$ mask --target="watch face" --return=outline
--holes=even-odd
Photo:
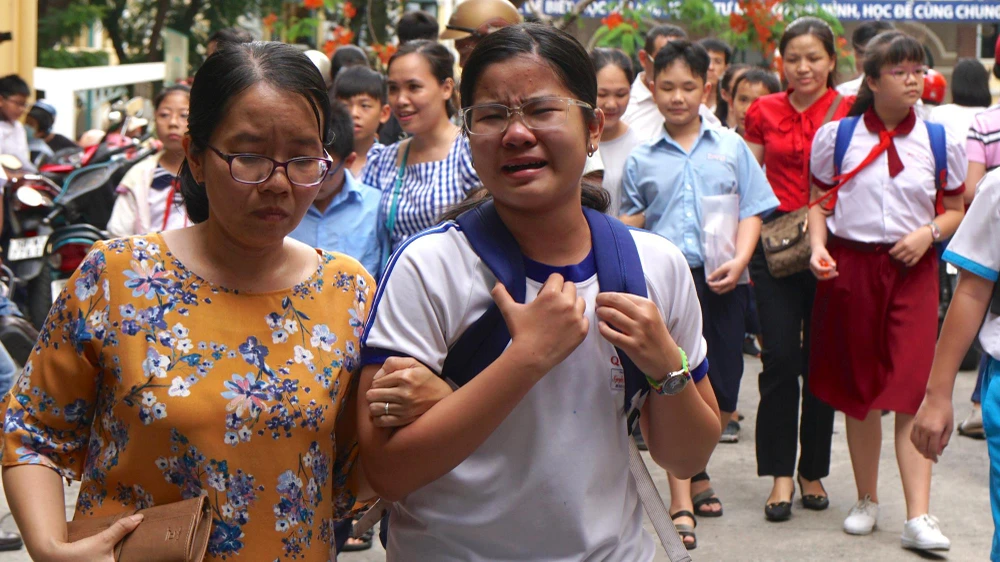
[[[670,377],[664,384],[664,393],[671,396],[680,393],[685,387],[688,381],[688,376],[681,374]]]

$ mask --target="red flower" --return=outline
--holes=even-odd
[[[622,15],[618,12],[613,12],[601,20],[604,25],[609,29],[613,29],[623,23],[624,19]]]
[[[265,27],[271,27],[278,21],[278,17],[276,14],[272,13],[263,18],[262,22]]]
[[[333,54],[337,47],[337,43],[332,40],[327,40],[323,46],[322,50],[326,54],[328,58],[332,58]]]
[[[748,26],[745,18],[741,15],[735,12],[731,12],[729,20],[730,26],[734,31],[738,33],[742,33],[746,32]]]
[[[357,14],[357,10],[354,5],[350,2],[345,2],[343,5],[343,10],[344,16],[348,19],[353,19]]]
[[[341,32],[335,34],[336,41],[341,45],[346,45],[351,44],[354,38],[354,34],[352,30],[344,28],[343,27]]]
[[[324,0],[304,0],[303,5],[308,9],[319,9],[324,7]]]

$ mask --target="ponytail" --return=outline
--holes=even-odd
[[[848,114],[849,117],[853,117],[862,115],[870,109],[874,104],[873,93],[867,82],[867,77],[865,77],[860,87],[856,98]]]

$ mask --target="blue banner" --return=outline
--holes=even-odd
[[[1000,21],[1000,1],[951,0],[927,1],[900,0],[876,1],[856,0],[852,1],[820,0],[821,7],[842,21],[856,21],[879,20],[960,23],[995,22]],[[579,0],[536,0],[543,12],[551,16],[561,16],[570,12]],[[620,0],[595,0],[584,12],[584,17],[595,18],[603,18],[620,5]],[[726,17],[736,9],[736,0],[714,1],[717,12]],[[531,14],[526,3],[522,8],[522,13]]]

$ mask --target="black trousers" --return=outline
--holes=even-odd
[[[763,340],[762,358],[763,369],[759,376],[760,401],[757,414],[756,443],[758,475],[780,477],[794,476],[797,445],[800,446],[798,471],[804,479],[813,480],[829,475],[834,410],[816,398],[809,390],[808,370],[810,320],[817,281],[809,270],[780,280],[771,276],[766,264],[762,248],[759,244],[750,264]],[[799,414],[801,396],[801,417]]]

